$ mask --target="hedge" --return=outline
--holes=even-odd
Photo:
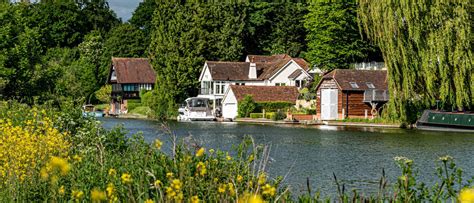
[[[261,118],[263,117],[263,113],[250,113],[250,118]],[[272,117],[274,117],[275,112],[269,112],[265,113],[265,118],[268,119],[272,119]]]
[[[294,106],[294,104],[289,102],[257,102],[256,105],[257,106],[254,112],[263,112],[263,110],[264,108],[266,112],[275,112],[279,110],[285,110]]]

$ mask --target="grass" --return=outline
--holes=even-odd
[[[378,124],[401,124],[395,122],[386,120],[382,118],[367,119],[363,118],[345,118],[347,119],[339,120],[341,122],[361,123],[365,123]]]
[[[98,110],[103,110],[107,108],[110,108],[110,104],[97,104],[96,106],[95,104],[95,109]]]
[[[128,112],[130,114],[135,114],[147,116],[152,114],[153,112],[150,107],[144,106],[138,106]]]

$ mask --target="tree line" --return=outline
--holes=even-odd
[[[390,1],[378,3],[366,0],[336,1],[322,1],[291,3],[250,2],[246,1],[218,3],[148,0],[141,2],[128,22],[122,22],[109,7],[106,0],[44,0],[37,3],[0,3],[0,85],[0,93],[4,99],[15,99],[30,103],[69,98],[95,101],[95,92],[105,84],[112,57],[149,57],[157,74],[156,88],[148,95],[152,101],[148,103],[159,119],[175,115],[178,103],[188,97],[197,95],[198,77],[205,60],[241,61],[248,54],[288,54],[292,56],[305,58],[311,65],[327,71],[337,68],[350,68],[351,63],[369,61],[385,61],[389,69],[391,101],[387,109],[388,115],[394,119],[408,120],[419,109],[430,107],[437,100],[441,101],[444,108],[472,108],[473,99],[472,64],[472,5],[464,2],[441,3],[428,1],[410,4],[403,0],[398,3]]]

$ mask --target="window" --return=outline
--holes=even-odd
[[[349,82],[352,88],[359,88],[358,84],[355,82]]]
[[[235,83],[235,85],[241,86],[245,86],[245,83]]]
[[[225,83],[221,81],[217,82],[214,83],[215,87],[215,94],[224,94],[225,92]]]
[[[369,82],[366,83],[366,84],[368,88],[373,89],[375,89],[375,87],[373,83]]]
[[[275,86],[286,86],[286,83],[276,83]]]
[[[117,80],[116,73],[115,71],[112,71],[111,78],[110,78],[112,81]]]
[[[306,81],[304,80],[295,80],[295,86],[301,88],[302,88],[306,85]]]

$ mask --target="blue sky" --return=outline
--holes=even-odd
[[[124,22],[128,21],[131,17],[133,12],[140,2],[144,1],[142,0],[108,0],[110,8],[114,10],[118,17],[122,19],[123,23]]]

